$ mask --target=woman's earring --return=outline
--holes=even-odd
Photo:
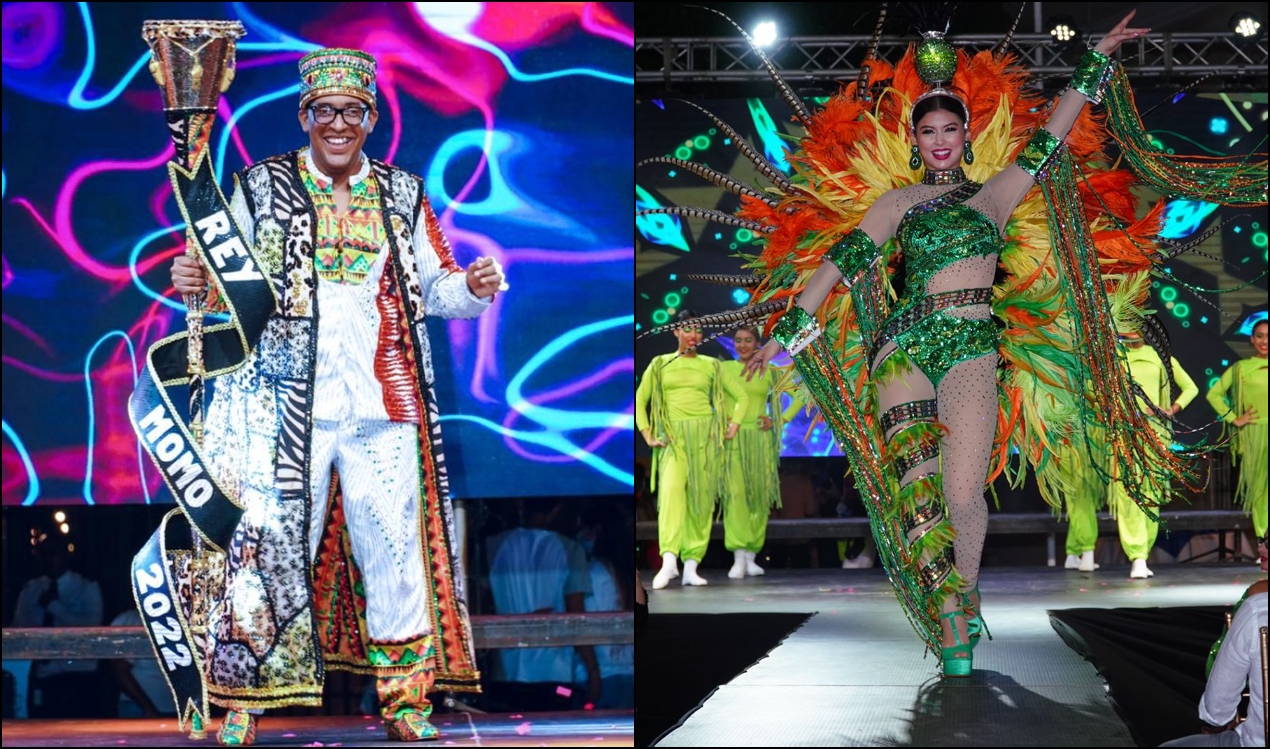
[[[911,157],[909,163],[911,170],[918,170],[922,164],[922,161],[919,154],[918,146],[913,145],[911,151]]]
[[[974,163],[974,156],[970,140],[967,139],[964,144],[963,157],[966,164],[969,165]]]

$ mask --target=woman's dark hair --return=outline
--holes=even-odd
[[[756,326],[742,326],[735,329],[734,334],[744,331],[750,333],[755,338],[756,342],[762,341],[762,338]]]
[[[1254,323],[1251,332],[1254,336],[1258,326],[1265,325],[1270,325],[1270,319],[1264,319],[1264,318]]]
[[[682,321],[692,319],[698,317],[695,311],[685,308],[678,312],[675,318],[676,321]]]
[[[914,107],[912,114],[912,126],[915,130],[919,122],[928,114],[933,111],[946,111],[953,114],[965,125],[966,112],[960,101],[949,96],[937,95],[923,100]]]

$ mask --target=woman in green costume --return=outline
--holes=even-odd
[[[897,480],[908,552],[917,562],[914,585],[937,611],[942,633],[940,652],[945,676],[971,675],[973,637],[982,628],[977,584],[988,520],[984,492],[998,419],[998,367],[1000,332],[992,316],[992,289],[1006,229],[1014,213],[1101,83],[1108,78],[1108,57],[1123,41],[1146,34],[1146,29],[1127,28],[1131,13],[1091,51],[1037,134],[1016,161],[981,184],[968,179],[960,164],[973,162],[968,103],[952,89],[937,88],[915,99],[910,113],[911,169],[926,168],[919,183],[887,191],[877,198],[858,225],[834,244],[766,345],[744,368],[758,375],[783,346],[794,357],[822,334],[815,315],[834,287],[843,282],[856,294],[855,311],[868,346],[867,361],[876,393],[876,414],[886,445],[889,480]],[[881,287],[873,281],[874,270],[884,264],[882,249],[895,237],[903,249],[907,265],[902,294],[884,320],[875,316],[886,309]]]
[[[717,117],[710,116],[773,186],[759,191],[701,165],[667,157],[648,159],[688,170],[742,197],[737,215],[688,206],[646,209],[640,215],[667,213],[744,227],[761,238],[762,254],[745,257],[751,277],[719,277],[751,289],[749,306],[697,320],[696,325],[734,326],[771,317],[771,341],[743,367],[747,375],[760,375],[782,346],[794,360],[800,386],[816,404],[848,459],[869,515],[878,552],[909,621],[949,676],[970,676],[973,638],[983,627],[977,585],[987,522],[985,483],[1000,474],[1022,482],[1010,456],[1023,455],[1051,505],[1059,492],[1056,449],[1086,424],[1103,428],[1114,465],[1144,479],[1128,489],[1139,506],[1148,505],[1152,489],[1187,473],[1181,457],[1159,440],[1136,405],[1113,342],[1118,320],[1108,298],[1122,291],[1106,274],[1136,272],[1157,250],[1158,220],[1114,215],[1082,194],[1075,175],[1101,151],[1103,134],[1082,110],[1106,94],[1108,125],[1139,178],[1174,195],[1215,195],[1223,205],[1264,205],[1265,162],[1197,166],[1162,156],[1145,141],[1125,74],[1106,56],[1148,30],[1127,27],[1131,14],[1084,56],[1067,90],[1051,104],[1025,89],[1026,77],[1009,55],[960,55],[935,31],[896,65],[870,58],[857,80],[813,115],[770,63],[767,68],[807,133],[788,157],[795,174],[787,176]],[[1105,264],[1113,245],[1127,245]]]
[[[1239,468],[1239,480],[1236,495],[1252,518],[1256,535],[1263,538],[1267,531],[1267,419],[1270,413],[1267,407],[1267,320],[1262,319],[1254,325],[1251,340],[1254,351],[1253,356],[1242,360],[1227,369],[1206,395],[1207,399],[1222,420],[1233,427],[1232,459]]]
[[[651,488],[657,492],[659,543],[664,563],[654,578],[653,589],[662,589],[679,574],[677,559],[684,560],[683,585],[707,585],[697,571],[708,544],[725,459],[724,442],[735,437],[748,407],[748,396],[736,378],[725,375],[719,360],[696,352],[702,338],[700,327],[688,327],[677,330],[678,352],[655,357],[644,372],[636,393],[636,424],[647,444],[653,449]],[[689,322],[695,315],[683,309],[676,320]],[[733,404],[730,410],[725,406],[725,395]]]
[[[735,561],[727,576],[734,579],[765,574],[755,561],[765,542],[767,524],[771,508],[780,506],[780,486],[778,470],[782,428],[779,395],[776,386],[779,375],[776,369],[770,369],[762,376],[747,381],[742,375],[742,368],[757,351],[760,339],[756,327],[743,327],[736,330],[733,338],[737,359],[721,364],[725,373],[736,380],[748,395],[748,406],[736,438],[727,443],[724,473],[724,493],[723,516],[726,548],[734,553]]]

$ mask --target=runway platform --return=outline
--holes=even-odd
[[[615,747],[632,746],[633,722],[629,711],[597,711],[587,712],[511,715],[452,713],[434,716],[433,722],[443,732],[438,740],[417,746],[574,746]],[[193,741],[178,733],[173,719],[39,721],[35,720],[3,721],[3,746],[121,747],[126,746],[177,747],[216,747],[212,731],[204,741]],[[265,716],[260,725],[255,746],[403,746],[400,742],[388,742],[381,720],[367,716],[330,717]]]
[[[944,680],[907,621],[882,570],[770,570],[766,576],[732,582],[722,569],[703,569],[710,586],[685,589],[676,579],[667,589],[650,592],[651,623],[658,615],[793,613],[815,614],[803,624],[771,644],[771,652],[708,694],[654,745],[664,746],[1137,746],[1096,668],[1066,644],[1051,621],[1051,613],[1071,609],[1228,606],[1262,573],[1251,563],[1156,565],[1154,579],[1129,580],[1127,567],[1103,568],[1091,574],[1044,567],[984,568],[980,582],[985,617],[995,639],[975,648],[975,674],[969,679]],[[655,657],[637,637],[637,667],[642,681],[662,682],[673,677],[663,672],[655,677],[644,667]],[[637,727],[637,743],[653,740]],[[739,617],[732,616],[728,625],[735,632]],[[651,586],[652,572],[645,572],[645,586]],[[704,637],[699,649],[712,647]]]

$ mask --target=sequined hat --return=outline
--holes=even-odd
[[[938,96],[946,97],[954,100],[960,104],[963,112],[963,129],[968,130],[970,122],[969,111],[964,98],[942,84],[950,83],[957,68],[957,52],[944,38],[943,32],[930,31],[923,33],[923,40],[916,49],[914,64],[920,78],[933,88],[913,101],[910,110],[910,131],[915,133],[916,123],[912,115],[918,105],[926,99]]]
[[[352,96],[362,100],[371,106],[375,106],[376,88],[375,80],[376,60],[367,53],[352,49],[332,48],[318,50],[305,55],[300,61],[301,92],[300,105],[302,109],[315,98],[327,95],[339,94]]]

